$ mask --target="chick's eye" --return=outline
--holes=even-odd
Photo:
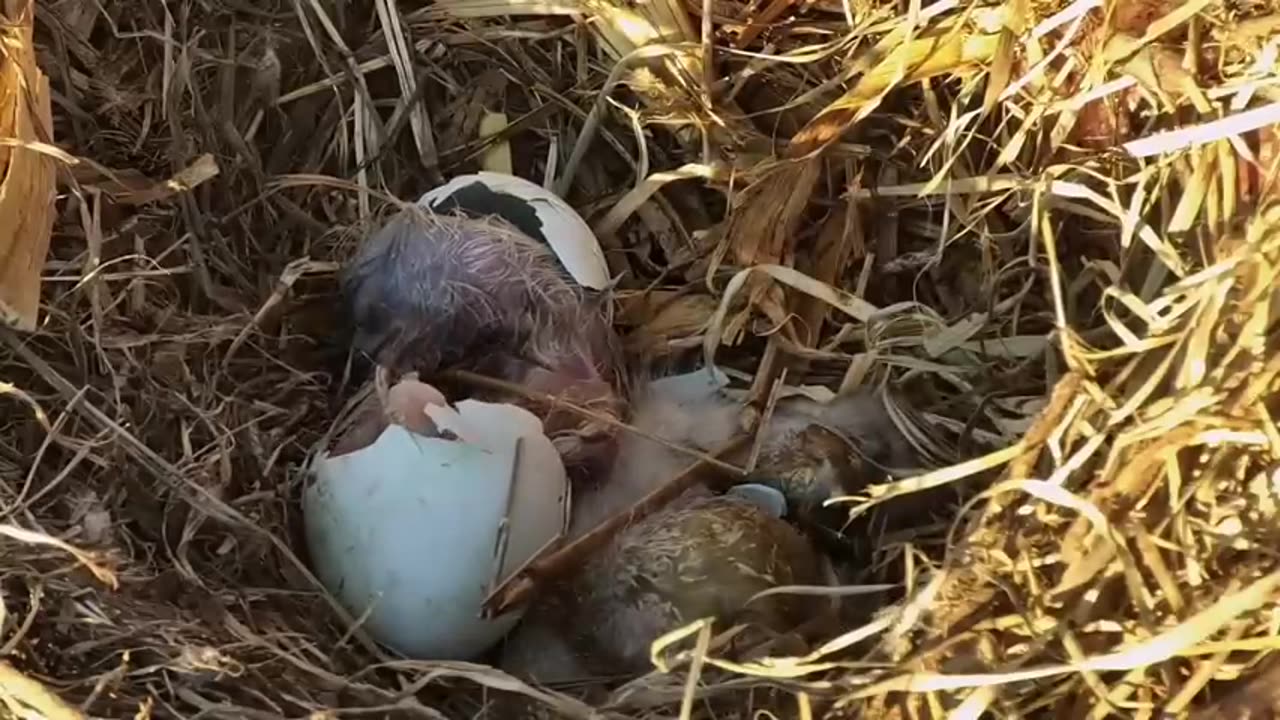
[[[350,328],[354,345],[365,353],[376,354],[392,338],[392,315],[381,303],[369,302],[367,298],[357,296],[348,306]]]

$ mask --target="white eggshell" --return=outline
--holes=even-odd
[[[492,587],[499,525],[507,507],[517,436],[521,441],[509,516],[509,540],[499,579],[505,578],[560,533],[565,522],[567,479],[560,459],[535,415],[515,406],[467,400],[452,408],[431,405],[426,410],[439,428],[452,430],[459,439],[424,437],[393,423],[367,448],[336,457],[321,454],[313,465],[314,481],[304,496],[303,511],[312,565],[319,579],[357,619],[373,606],[364,626],[374,639],[407,656],[424,659],[472,659],[496,643],[519,621],[519,610],[487,621],[478,618],[482,602]]]
[[[528,202],[541,222],[543,233],[551,248],[574,280],[584,287],[599,290],[609,286],[609,276],[607,264],[598,240],[588,224],[568,203],[552,192],[537,184],[514,175],[483,171],[478,173],[458,176],[426,193],[419,199],[418,204],[434,209],[440,202],[472,183],[481,183],[494,193],[507,194]]]

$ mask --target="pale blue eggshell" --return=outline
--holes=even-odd
[[[303,511],[312,565],[320,580],[357,619],[375,604],[364,626],[374,639],[407,656],[422,659],[473,659],[500,640],[519,620],[519,611],[489,620],[477,617],[493,576],[496,533],[508,500],[515,436],[522,436],[520,468],[510,514],[510,537],[501,576],[508,576],[562,530],[567,482],[559,457],[534,416],[514,406],[465,401],[457,406],[462,417],[454,419],[455,430],[473,442],[423,437],[392,424],[368,447],[336,458],[320,456],[314,466],[314,481],[304,495]]]

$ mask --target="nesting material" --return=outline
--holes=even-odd
[[[42,274],[45,267],[54,215],[55,181],[55,159],[45,152],[21,145],[54,142],[49,80],[36,63],[36,49],[33,43],[35,2],[21,0],[0,5],[0,19],[5,20],[0,35],[0,137],[15,140],[19,144],[0,146],[0,238],[0,322],[25,330],[34,330],[37,323]]]
[[[1061,717],[1102,717],[1106,707],[1161,705],[1171,714],[1210,719],[1233,707],[1237,717],[1273,717],[1280,705],[1267,682],[1239,682],[1231,664],[1270,677],[1276,604],[1280,597],[1280,566],[1272,549],[1280,542],[1280,491],[1274,408],[1280,383],[1280,327],[1274,322],[1280,303],[1280,206],[1270,200],[1254,217],[1215,238],[1208,250],[1215,263],[1152,297],[1144,312],[1164,307],[1171,312],[1120,349],[1085,364],[1092,352],[1071,333],[1063,339],[1075,368],[1059,382],[1010,463],[930,584],[893,611],[900,624],[876,645],[870,657],[913,658],[911,668],[888,672],[849,699],[852,712],[874,719],[915,712],[941,697],[948,708],[995,709],[995,690],[1022,703],[1059,706]],[[901,687],[941,688],[959,674],[971,680],[930,698],[895,692]],[[1061,656],[1053,643],[1028,642],[1032,629],[1038,637],[1057,636],[1070,656]],[[928,607],[928,620],[905,622],[911,607]],[[1016,666],[998,651],[1021,649]],[[1160,679],[1180,678],[1170,689]],[[953,641],[936,644],[939,633]]]
[[[473,659],[502,637],[519,620],[519,611],[486,621],[479,618],[480,604],[492,588],[560,534],[565,522],[567,479],[558,456],[534,415],[517,406],[465,400],[452,407],[432,399],[444,397],[419,383],[392,389],[396,414],[408,412],[417,398],[419,413],[431,422],[388,423],[372,444],[335,456],[322,452],[313,464],[314,480],[306,492],[303,507],[308,545],[316,574],[356,617],[369,612],[366,626],[376,640],[414,658]],[[429,426],[448,436],[428,437],[413,430]]]
[[[42,274],[36,333],[0,332],[0,522],[5,714],[66,718],[284,718],[397,715],[505,720],[500,698],[518,695],[556,719],[755,718],[764,692],[778,693],[773,716],[839,720],[942,720],[946,718],[1232,718],[1275,714],[1277,439],[1275,128],[1249,129],[1276,112],[1276,2],[975,3],[815,2],[612,4],[607,2],[275,3],[2,0],[4,11],[35,7],[33,40],[0,55],[34,61],[48,79],[54,164],[59,176],[54,233],[43,272],[25,269],[26,292]],[[477,168],[493,138],[481,138],[484,112],[504,113],[514,174],[550,181],[610,235],[608,259],[619,297],[641,298],[619,327],[670,368],[708,359],[753,385],[753,407],[768,412],[778,378],[789,385],[901,387],[933,426],[955,432],[964,464],[894,478],[894,493],[925,486],[966,492],[929,522],[867,535],[876,556],[851,583],[896,584],[895,604],[844,620],[804,648],[772,648],[775,658],[732,655],[697,631],[666,649],[667,670],[617,684],[537,688],[477,662],[393,662],[310,577],[298,507],[310,454],[364,371],[341,334],[332,275],[389,193],[414,193]],[[0,136],[0,157],[36,156],[22,132]],[[15,100],[41,115],[41,84],[26,78]],[[36,216],[46,195],[1,213],[0,222]],[[547,368],[546,385],[580,387],[563,369]],[[738,279],[768,274],[763,298]],[[281,92],[254,93],[266,75]],[[23,288],[0,277],[0,295]]]

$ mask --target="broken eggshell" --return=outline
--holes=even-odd
[[[417,202],[437,213],[445,213],[459,210],[472,217],[499,216],[530,237],[548,244],[569,274],[581,286],[595,290],[603,290],[609,285],[609,273],[603,252],[596,237],[588,224],[570,205],[554,193],[534,183],[514,175],[484,171],[458,176],[424,194]]]
[[[474,659],[498,641],[519,621],[521,610],[488,620],[479,618],[482,602],[493,588],[561,534],[566,520],[567,477],[559,457],[535,415],[515,405],[464,400],[452,408],[431,403],[423,409],[436,428],[457,438],[426,437],[396,423],[389,424],[370,445],[336,456],[320,453],[311,467],[314,480],[302,500],[307,542],[315,574],[355,618],[369,613],[363,625],[375,640],[407,656],[422,659]],[[509,522],[502,562],[495,575],[500,529],[505,516]]]

